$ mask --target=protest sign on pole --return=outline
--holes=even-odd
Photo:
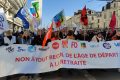
[[[0,34],[3,33],[3,32],[8,30],[9,28],[8,23],[6,19],[5,14],[3,8],[0,8]]]

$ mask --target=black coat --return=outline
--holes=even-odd
[[[44,36],[42,34],[41,38],[39,35],[35,37],[34,38],[31,44],[32,45],[41,45],[41,47],[44,39]],[[52,40],[48,39],[45,46],[47,46],[49,42],[52,42],[50,41]]]
[[[1,47],[4,43],[4,40],[2,36],[0,36],[0,45]]]
[[[39,36],[35,36],[31,44],[34,45],[42,45],[43,39]]]

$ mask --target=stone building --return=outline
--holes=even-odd
[[[88,23],[88,27],[87,28],[91,29],[94,28],[92,29],[101,28],[99,29],[109,28],[109,24],[112,16],[112,14],[115,10],[117,21],[116,28],[120,28],[120,1],[114,0],[112,2],[108,2],[104,7],[103,5],[102,11],[98,12],[93,10],[87,9],[87,13],[88,19],[89,20]],[[83,26],[80,24],[81,10],[78,10],[78,12],[74,12],[74,16],[73,16],[66,21],[66,27],[68,27],[70,28],[75,27],[71,24],[73,23],[77,24],[79,26]]]
[[[17,18],[14,18],[14,16],[22,6],[24,6],[26,2],[26,0],[0,0],[0,8],[3,8],[5,12],[6,17],[9,25],[10,29],[16,31],[16,29],[19,29],[17,28],[22,27],[22,23],[21,19]]]

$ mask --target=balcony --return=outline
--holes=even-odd
[[[0,6],[4,8],[5,12],[8,11],[9,11],[13,14],[16,14],[19,9],[23,6],[25,5],[26,1],[22,0],[0,0]]]

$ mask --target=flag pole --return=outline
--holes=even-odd
[[[107,37],[109,30],[109,29],[108,27],[105,37],[105,42],[106,40],[108,36]]]
[[[114,30],[116,25],[116,21],[115,10],[112,15],[112,16],[109,26],[111,29],[113,33]],[[106,40],[109,29],[108,27],[108,31],[107,31],[105,40]]]
[[[86,35],[85,37],[86,29],[84,25],[84,42],[86,39]]]
[[[13,18],[13,34],[15,31],[15,27],[14,20],[14,16]]]

